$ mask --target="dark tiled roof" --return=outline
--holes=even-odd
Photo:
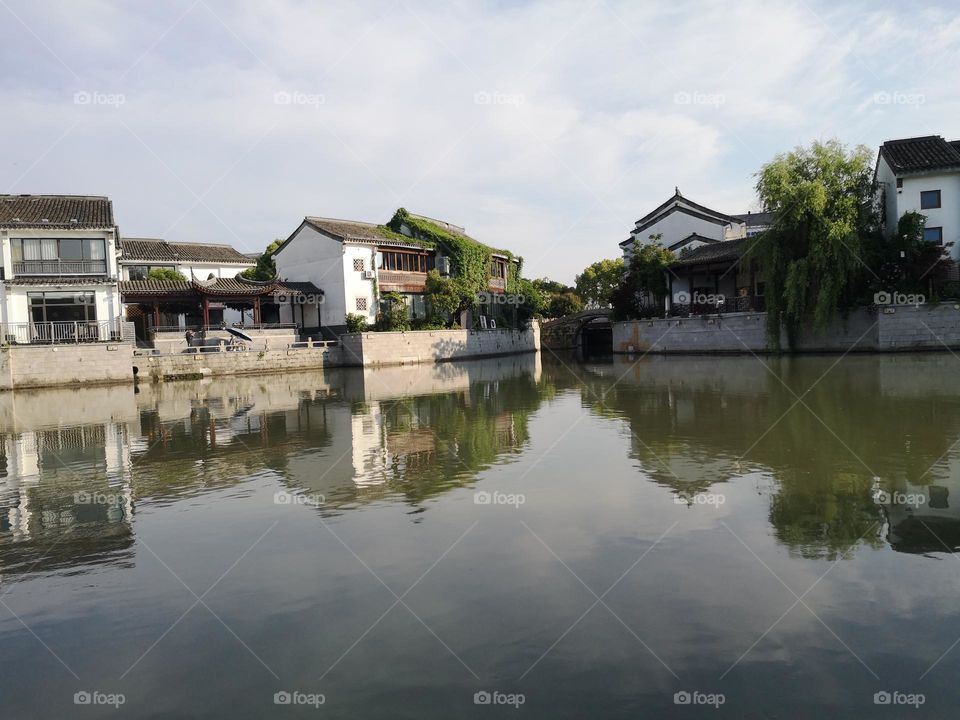
[[[742,238],[736,240],[724,241],[698,247],[682,254],[670,265],[674,268],[737,260],[741,257],[748,247],[747,242],[754,238]]]
[[[772,223],[773,219],[773,213],[761,211],[762,212],[751,212],[732,216],[745,223],[748,228],[758,226],[768,225]]]
[[[939,136],[926,136],[922,137],[886,141],[880,148],[880,152],[895,173],[921,172],[931,170],[960,167],[960,149],[955,142],[948,142]]]
[[[29,286],[55,286],[98,285],[111,284],[115,281],[110,278],[102,277],[80,276],[40,276],[18,275],[5,281],[6,285]]]
[[[137,261],[144,262],[205,262],[227,264],[240,264],[248,266],[255,264],[254,260],[241,253],[231,246],[222,244],[169,242],[161,239],[123,238],[120,244],[122,251],[121,262]]]
[[[638,228],[651,220],[666,210],[672,205],[681,201],[695,210],[705,215],[718,219],[728,221],[734,221],[737,217],[725,214],[694,202],[682,195],[677,188],[675,194],[665,202],[635,222],[635,226]]]
[[[119,286],[121,294],[143,296],[188,295],[198,291],[210,295],[241,296],[276,294],[296,295],[305,294],[323,295],[323,291],[310,282],[279,282],[275,281],[259,282],[236,277],[234,278],[218,278],[212,281],[166,280],[147,279],[143,280],[120,281]]]
[[[689,244],[693,242],[699,242],[705,244],[713,244],[723,242],[715,238],[712,238],[700,235],[697,233],[693,233],[680,240],[675,242],[667,247],[672,250],[681,246]]]
[[[111,229],[115,226],[111,201],[106,197],[96,196],[42,195],[0,195],[0,228],[38,228],[53,227],[58,228]]]

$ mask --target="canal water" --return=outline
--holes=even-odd
[[[0,394],[0,700],[8,718],[335,718],[948,717],[960,698],[960,555],[960,359],[949,354],[776,358],[663,357],[580,363],[547,353],[458,364],[170,383],[137,388],[77,389]]]

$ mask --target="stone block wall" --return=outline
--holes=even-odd
[[[13,346],[0,348],[0,389],[49,387],[132,382],[132,346],[128,344],[83,343],[71,344],[24,346]]]

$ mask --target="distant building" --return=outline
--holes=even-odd
[[[161,268],[171,269],[180,272],[188,280],[192,277],[201,280],[220,278],[232,278],[244,270],[255,267],[256,260],[226,244],[174,242],[158,239],[123,237],[119,244],[120,250],[119,263],[122,280],[143,280],[150,270]]]
[[[122,313],[118,289],[117,244],[118,232],[110,199],[102,196],[38,195],[0,195],[0,240],[2,244],[2,292],[0,308],[4,342],[23,343],[80,340],[109,340],[117,330],[117,321]]]
[[[619,244],[628,262],[635,241],[643,245],[654,243],[653,238],[660,236],[659,243],[678,255],[705,245],[742,238],[748,235],[746,216],[734,216],[719,212],[685,198],[677,188],[675,194],[665,202],[649,213],[637,220],[628,238]]]
[[[885,230],[891,234],[896,232],[899,219],[907,212],[916,211],[928,217],[924,233],[928,241],[939,244],[953,243],[950,252],[952,258],[960,260],[960,205],[960,141],[947,141],[939,136],[919,137],[886,141],[880,146],[874,175],[882,201]]]

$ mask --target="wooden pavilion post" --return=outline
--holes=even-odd
[[[253,320],[255,326],[259,326],[261,323],[261,297],[259,296],[254,297]]]
[[[160,309],[160,305],[158,300],[154,300],[153,305],[153,311],[154,327],[155,329],[159,327],[161,322]]]
[[[209,326],[209,301],[208,297],[204,295],[202,299],[202,316],[203,320],[204,330]]]

